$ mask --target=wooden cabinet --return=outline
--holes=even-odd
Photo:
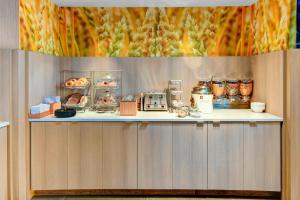
[[[173,189],[207,189],[207,124],[185,123],[173,123],[173,150],[172,154],[173,162]]]
[[[75,123],[37,122],[31,124],[31,190],[100,189],[190,189],[275,191],[281,191],[281,150],[280,146],[281,128],[280,123],[271,122],[259,123],[209,123],[171,122],[134,123],[112,122],[81,122]],[[0,153],[4,151],[1,145]]]
[[[4,128],[0,128],[0,199],[3,200],[1,199],[5,200],[8,199],[8,155],[8,136],[7,129],[5,126]]]
[[[102,139],[100,123],[58,123],[54,122],[48,123],[32,123],[31,128],[31,186],[32,190],[48,190],[71,189],[97,189],[101,188],[102,160],[101,155],[102,157]]]
[[[208,189],[229,190],[243,190],[266,191],[281,191],[281,128],[280,123],[264,122],[262,123],[232,123],[210,124],[208,126]]]
[[[243,160],[244,156],[243,147],[244,140],[243,127],[243,123],[223,123],[217,124],[209,123],[208,126],[208,189],[229,190],[243,190],[244,177],[244,165]]]
[[[103,189],[137,189],[137,136],[137,123],[126,123],[108,122],[103,124]]]
[[[244,184],[245,189],[250,190],[281,191],[281,160],[280,158],[281,152],[280,148],[281,144],[281,128],[279,123],[269,123],[257,123],[253,124],[245,123],[244,134],[244,173],[245,171],[244,180]]]
[[[93,122],[55,123],[57,122],[41,123],[31,123],[31,190],[38,190],[83,189],[115,189],[137,189],[137,123],[127,124],[129,123],[105,123]]]
[[[68,123],[44,123],[32,123],[31,128],[31,188],[34,190],[53,190],[64,189],[68,188]]]
[[[68,144],[64,144],[68,146],[68,189],[102,189],[102,167],[103,163],[102,154],[102,123],[92,122],[86,122],[82,123],[68,123]]]
[[[138,189],[172,189],[172,122],[154,122],[152,123],[139,123],[138,126]]]

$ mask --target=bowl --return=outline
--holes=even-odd
[[[70,108],[62,108],[64,109],[59,109],[55,110],[55,117],[60,118],[67,118],[74,117],[76,114],[76,109]]]
[[[251,102],[251,110],[256,113],[260,113],[264,112],[266,108],[266,104],[265,103],[257,102]]]

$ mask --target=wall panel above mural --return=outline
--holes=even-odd
[[[172,8],[90,8],[86,7],[74,8],[56,6],[49,0],[20,0],[20,46],[22,50],[34,51],[64,56],[98,56],[121,57],[145,57],[168,56],[244,56],[286,49],[295,46],[295,32],[296,27],[292,22],[296,12],[294,0],[259,0],[255,5],[246,7]]]

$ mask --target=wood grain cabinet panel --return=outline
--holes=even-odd
[[[7,129],[5,126],[4,128],[0,128],[0,199],[3,200],[1,199],[5,200],[8,199],[8,155],[8,136]]]
[[[138,123],[138,189],[172,189],[172,122],[152,122],[147,124],[143,123]]]
[[[281,169],[280,165],[281,160],[280,158],[281,152],[280,148],[281,134],[281,130],[280,123],[257,123],[253,124],[245,123],[244,142],[244,159],[245,175],[244,177],[245,189],[249,190],[280,191],[281,189]]]
[[[195,123],[173,123],[173,189],[207,189],[207,123],[198,125]]]
[[[137,189],[137,123],[128,123],[108,122],[103,124],[103,189]]]
[[[208,126],[208,189],[229,190],[243,190],[244,163],[243,162],[244,158],[243,145],[244,140],[243,127],[243,123],[225,123],[215,124],[209,123]]]
[[[68,126],[68,184],[68,189],[101,189],[102,187],[102,127],[102,123],[92,122],[69,123]]]
[[[32,123],[31,126],[31,188],[34,190],[53,190],[64,189],[68,188],[68,123],[40,123]]]
[[[199,125],[187,122],[154,122],[148,123],[94,122],[63,123],[51,122],[33,122],[31,126],[31,190],[103,189],[195,189],[281,191],[280,145],[281,127],[280,123],[270,122],[262,123],[206,123]]]

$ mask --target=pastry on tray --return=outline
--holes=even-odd
[[[112,80],[100,80],[102,81],[98,81],[96,84],[96,86],[101,87],[116,87],[117,86],[117,82]]]
[[[88,100],[87,96],[85,96],[79,93],[75,93],[70,95],[66,98],[65,103],[65,105],[68,106],[72,106],[85,107],[88,102]]]
[[[96,104],[99,105],[109,105],[107,106],[111,105],[114,105],[116,102],[113,96],[102,96],[104,97],[99,97],[97,100]]]
[[[84,87],[88,85],[89,84],[89,80],[88,82],[87,78],[83,77],[81,78],[72,78],[66,81],[65,82],[65,86],[68,87]]]

